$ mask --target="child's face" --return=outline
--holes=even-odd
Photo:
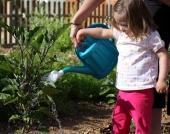
[[[121,23],[118,23],[118,26],[120,30],[124,32],[129,30],[128,29],[128,28],[127,24],[123,23],[119,22]]]
[[[127,21],[125,14],[120,14],[116,12],[114,14],[114,19],[115,17],[116,24],[119,30],[126,33],[126,34],[130,34],[130,32],[126,19]]]
[[[121,31],[127,34],[130,34],[130,31],[127,24],[125,23],[120,23],[122,22],[118,23],[118,26],[120,30]]]

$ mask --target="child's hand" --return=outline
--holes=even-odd
[[[165,80],[158,80],[156,86],[156,91],[159,93],[165,93],[167,91],[168,87],[168,86]]]
[[[78,44],[79,44],[84,40],[86,36],[85,33],[85,29],[81,29],[77,32],[76,39]]]
[[[70,37],[75,47],[76,47],[78,43],[76,39],[76,37],[78,30],[82,28],[82,26],[81,25],[73,24],[71,26]]]

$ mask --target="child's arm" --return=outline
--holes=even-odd
[[[160,48],[162,49],[158,50],[157,55],[159,59],[159,74],[157,83],[156,88],[156,89],[158,93],[162,93],[166,91],[168,86],[167,85],[166,80],[168,75],[169,65],[168,52],[164,49],[166,48]]]
[[[79,43],[83,40],[85,40],[83,39],[87,36],[91,36],[95,38],[113,38],[113,33],[111,29],[97,28],[87,28],[83,29],[80,29],[77,34],[76,37],[78,43]]]

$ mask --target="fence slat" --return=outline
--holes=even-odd
[[[51,1],[49,1],[48,4],[48,17],[51,17]]]
[[[27,25],[29,25],[29,20],[28,22],[30,15],[30,2],[31,1],[27,0],[27,6],[26,11],[27,23],[26,21]]]
[[[2,38],[1,40],[2,36],[2,28],[0,26],[0,46],[2,42]],[[1,17],[0,16],[0,18],[1,18]]]
[[[53,7],[53,13],[56,14],[56,2],[55,0]]]
[[[11,15],[12,13],[13,7],[11,5],[10,7],[10,13]],[[10,36],[10,44],[12,44],[12,35],[8,35]],[[12,15],[10,17],[10,26],[11,24],[11,20],[13,19]],[[11,2],[12,4],[12,1]]]
[[[106,5],[102,4],[102,15],[106,16],[105,15],[105,6]],[[102,22],[104,22],[104,16],[102,19]]]
[[[15,0],[17,1],[11,0],[12,1],[4,0],[0,0],[1,1],[0,4],[1,5],[0,16],[1,20],[7,24],[15,26],[26,25],[30,26],[29,25],[29,17],[32,15],[34,15],[35,9],[39,12],[40,11],[40,7],[41,5],[44,9],[44,15],[48,16],[49,17],[57,16],[59,20],[65,23],[69,23],[71,19],[71,18],[80,7],[80,2],[79,0],[75,2],[65,1],[64,2],[62,1],[55,0],[41,3],[41,1],[33,0]],[[84,22],[84,27],[86,27],[92,23],[96,22],[100,22],[102,23],[106,22],[108,15],[109,15],[108,10],[108,5],[106,4],[101,4],[91,15],[91,16],[87,18]],[[7,31],[0,27],[0,44],[10,46],[10,45],[15,43],[15,41],[14,39]],[[25,14],[25,19],[24,17]]]
[[[58,15],[59,21],[61,18],[61,4],[62,3],[58,2]]]
[[[67,22],[70,22],[71,10],[70,6],[71,4],[72,3],[68,2],[68,8],[67,12],[69,16]]]
[[[8,31],[4,30],[4,44],[7,44],[7,32]],[[4,10],[6,14],[7,12],[7,1],[5,1]],[[7,25],[7,16],[4,17],[4,21]]]

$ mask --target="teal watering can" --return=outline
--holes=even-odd
[[[96,78],[99,79],[104,77],[111,72],[114,67],[116,66],[118,58],[118,51],[115,45],[115,44],[114,40],[110,39],[98,39],[88,36],[76,49],[75,47],[75,52],[77,56],[83,64],[83,66],[69,66],[59,71],[52,71],[47,77],[47,81],[56,82],[58,78],[67,73],[72,72],[86,74],[91,75]],[[103,24],[97,23],[98,24],[93,24],[89,27],[91,28],[100,27],[104,28],[108,28],[107,26]]]

